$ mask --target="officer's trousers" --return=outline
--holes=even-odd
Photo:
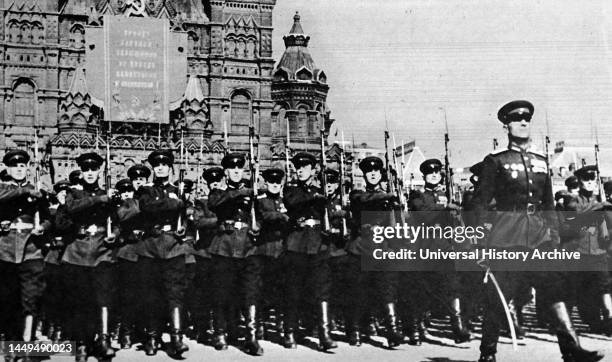
[[[63,266],[61,264],[45,263],[44,270],[45,285],[46,285],[43,297],[43,309],[47,322],[56,325],[63,326],[67,318],[67,311],[65,303],[65,298],[67,290],[66,283],[67,281],[65,275]]]
[[[85,343],[92,342],[96,333],[100,332],[101,320],[101,307],[107,307],[109,312],[109,316],[112,316],[114,311],[111,309],[115,296],[116,288],[114,270],[115,272],[115,264],[108,262],[103,262],[94,267],[66,264],[62,265],[66,278],[70,283],[70,287],[67,287],[65,301],[68,312],[67,334],[72,340]]]
[[[237,327],[238,315],[244,295],[243,292],[247,275],[246,264],[246,259],[242,258],[235,258],[217,255],[212,255],[212,275],[214,299],[214,323],[216,331],[228,331],[228,317],[230,318],[229,323],[229,328],[234,332]]]
[[[40,310],[40,303],[45,287],[43,270],[44,268],[44,262],[41,258],[36,260],[28,260],[19,264],[0,261],[0,274],[3,280],[0,284],[0,332],[5,332],[7,340],[22,340],[24,316],[29,315],[36,317]]]
[[[196,262],[192,264],[193,272],[193,277],[191,286],[186,289],[186,304],[191,313],[192,320],[199,332],[203,332],[208,324],[213,304],[212,279],[212,259],[195,255]]]
[[[184,255],[180,255],[173,258],[167,259],[163,259],[151,258],[140,256],[137,263],[138,273],[143,292],[139,299],[141,303],[138,308],[143,314],[143,318],[146,330],[150,333],[161,332],[166,321],[174,308],[183,309],[183,305],[185,290],[185,277],[186,267]]]
[[[602,295],[608,293],[612,293],[610,278],[610,273],[608,269],[608,254],[596,255],[591,255],[581,254],[580,264],[585,264],[584,268],[590,271],[577,271],[568,273],[571,283],[571,290],[575,291],[576,295],[576,302],[582,319],[592,326],[596,325],[600,320],[600,312]]]
[[[565,301],[567,296],[564,285],[564,280],[562,272],[554,271],[526,271],[522,272],[518,271],[494,271],[493,273],[499,284],[506,299],[507,300],[518,294],[517,290],[523,285],[528,284],[535,286],[537,293],[538,303],[542,303],[547,310],[555,303]],[[492,282],[490,281],[485,285],[486,291],[486,306],[483,324],[483,334],[480,349],[481,353],[486,354],[495,354],[501,328],[507,325],[507,321],[502,303]]]
[[[116,306],[115,310],[117,315],[113,317],[119,320],[124,328],[130,329],[135,327],[139,331],[144,328],[139,308],[139,301],[145,293],[139,280],[137,274],[137,262],[119,258],[116,267],[116,280],[118,288],[118,292],[116,296]]]

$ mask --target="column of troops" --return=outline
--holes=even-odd
[[[568,191],[553,195],[546,157],[529,148],[530,122],[535,109],[528,101],[513,101],[500,109],[498,116],[508,133],[508,147],[491,154],[472,168],[474,186],[459,205],[445,197],[443,163],[433,158],[420,165],[426,187],[403,197],[388,190],[387,167],[379,157],[367,157],[359,162],[366,184],[365,190],[352,190],[344,201],[340,173],[329,168],[318,173],[316,156],[301,152],[291,157],[296,176],[288,180],[282,167],[263,170],[265,189],[256,194],[250,181],[245,181],[245,154],[227,153],[220,167],[207,168],[202,176],[207,186],[206,195],[196,195],[193,181],[170,182],[175,158],[169,150],[156,150],[147,157],[151,168],[135,164],[111,191],[100,187],[104,159],[96,153],[84,153],[76,160],[80,169],[46,193],[26,181],[30,158],[24,150],[8,151],[3,160],[7,170],[0,185],[0,339],[31,342],[44,336],[53,341],[76,340],[76,360],[83,361],[90,357],[108,361],[116,355],[115,341],[124,350],[140,343],[143,353],[152,357],[162,347],[171,357],[179,357],[189,350],[183,339],[184,334],[219,351],[238,344],[249,355],[263,355],[260,339],[274,339],[288,350],[310,341],[309,336],[318,337],[318,348],[325,351],[337,347],[334,330],[342,330],[349,345],[356,346],[378,334],[386,338],[390,349],[403,343],[419,345],[428,338],[429,316],[434,313],[450,319],[450,331],[456,344],[470,341],[476,321],[482,321],[481,361],[494,361],[499,334],[510,330],[499,295],[490,283],[482,284],[483,272],[458,272],[452,262],[440,268],[400,272],[362,270],[362,255],[371,249],[373,228],[389,222],[364,216],[368,212],[386,212],[410,223],[429,225],[450,225],[457,222],[459,211],[469,215],[458,221],[472,226],[487,221],[489,232],[484,246],[513,251],[559,247],[579,251],[592,271],[569,273],[559,271],[515,272],[498,269],[492,260],[487,267],[494,272],[512,313],[513,327],[520,338],[524,335],[522,307],[529,302],[532,287],[537,291],[537,320],[556,333],[563,361],[598,361],[604,355],[582,348],[568,311],[576,304],[592,332],[612,335],[608,229],[600,227],[610,211],[610,200],[597,198],[598,169],[590,165],[581,168],[567,181]],[[429,240],[425,248],[451,250],[458,247],[447,240]]]

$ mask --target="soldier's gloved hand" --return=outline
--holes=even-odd
[[[111,234],[110,236],[106,236],[104,239],[104,242],[107,244],[113,244],[115,243],[117,238],[116,238],[115,234]]]
[[[176,199],[178,200],[179,198],[177,194],[172,192],[170,193],[168,193],[168,197],[172,199]]]
[[[248,196],[252,194],[253,190],[252,188],[243,188],[237,191],[240,196]]]
[[[452,202],[445,207],[449,210],[458,211],[462,210],[460,209],[462,208],[458,205]]]
[[[40,236],[44,234],[45,230],[41,225],[39,225],[33,229],[32,232],[33,235]]]
[[[258,237],[260,235],[260,231],[259,227],[257,227],[254,229],[250,228],[248,231],[248,234],[252,237]]]
[[[185,236],[186,232],[186,228],[183,226],[175,231],[174,233],[177,237],[181,238]]]

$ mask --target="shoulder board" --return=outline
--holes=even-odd
[[[261,194],[260,196],[259,194],[257,198],[260,199],[266,198],[268,196],[265,194]]]
[[[500,148],[502,149],[498,149],[491,152],[490,155],[497,155],[507,151],[509,151],[509,149],[507,148]]]

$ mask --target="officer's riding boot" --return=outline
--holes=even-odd
[[[108,332],[108,311],[107,307],[101,307],[101,331],[99,336],[94,346],[94,355],[98,358],[102,360],[107,360],[112,359],[115,355],[115,350],[111,346],[111,340],[110,336]]]
[[[147,331],[147,333],[143,345],[142,343],[142,348],[147,356],[153,356],[157,354],[158,347],[158,343],[157,333],[154,331]]]
[[[214,334],[212,343],[215,350],[227,350],[228,348],[228,342],[226,336],[225,330],[221,329],[217,329]]]
[[[519,310],[523,308],[519,307],[514,300],[510,300],[508,304],[510,315],[510,316],[512,320],[516,335],[517,339],[523,339],[525,335],[525,333],[522,327],[519,316]],[[509,329],[507,333],[510,333]]]
[[[337,344],[332,339],[330,335],[330,320],[329,315],[328,302],[320,302],[320,318],[318,331],[319,343],[319,348],[324,351],[330,349],[337,348]]]
[[[246,335],[245,342],[243,348],[246,353],[256,356],[263,356],[263,349],[259,344],[256,336],[257,330],[256,307],[255,305],[249,305],[246,318]]]
[[[471,337],[470,332],[464,322],[461,310],[460,298],[454,298],[451,302],[451,324],[455,343],[458,344],[470,341]]]
[[[422,343],[420,329],[420,319],[415,316],[411,316],[406,322],[409,323],[407,327],[408,327],[408,331],[409,333],[408,337],[409,339],[408,343],[411,345],[420,346]]]
[[[559,347],[564,361],[567,362],[595,362],[600,360],[605,356],[598,351],[589,351],[582,348],[579,342],[578,336],[572,325],[571,319],[565,304],[564,302],[560,302],[553,304],[552,309],[557,327],[557,334]]]
[[[609,336],[612,335],[612,296],[610,293],[602,294],[602,310],[603,314],[602,327],[601,329],[603,333]]]
[[[189,350],[188,346],[183,342],[183,337],[181,329],[181,312],[179,308],[175,307],[172,311],[171,319],[172,321],[170,337],[170,341],[168,351],[168,355],[180,357],[183,353]]]
[[[398,327],[397,317],[394,303],[388,303],[386,306],[386,311],[387,317],[386,324],[386,337],[390,348],[398,346],[403,342],[404,337],[399,330]]]

